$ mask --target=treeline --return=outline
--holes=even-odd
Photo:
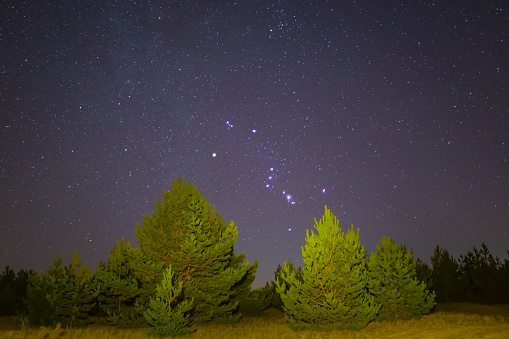
[[[315,224],[316,233],[308,232],[302,253],[304,266],[296,268],[290,261],[277,268],[273,281],[260,289],[251,290],[258,264],[245,261],[245,255],[233,252],[237,231],[233,221],[227,226],[195,187],[178,179],[156,204],[154,213],[144,216],[143,225],[136,225],[136,236],[141,248],[133,248],[130,243],[119,240],[106,262],[100,262],[93,275],[90,268],[83,266],[77,252],[67,267],[59,256],[44,274],[21,270],[17,274],[7,266],[0,278],[0,315],[16,315],[22,324],[52,326],[59,323],[65,326],[85,326],[95,320],[119,327],[150,327],[151,333],[161,335],[185,335],[195,330],[197,326],[210,322],[235,323],[242,314],[257,315],[271,306],[284,311],[288,325],[295,330],[363,329],[370,321],[409,319],[428,314],[436,302],[461,302],[494,303],[509,302],[509,259],[502,262],[491,254],[485,244],[455,259],[444,249],[437,246],[429,265],[413,258],[412,251],[386,237],[382,238],[375,252],[368,256],[359,241],[359,233],[351,229],[344,233],[334,215],[326,208],[323,218]]]
[[[485,304],[496,303],[509,303],[509,260],[505,258],[503,262],[497,257],[492,255],[486,244],[482,243],[480,248],[475,248],[459,258],[455,258],[445,249],[437,245],[431,258],[431,266],[417,259],[417,273],[420,279],[436,292],[438,302],[444,303],[451,302],[468,302]],[[509,249],[507,252],[509,257]]]

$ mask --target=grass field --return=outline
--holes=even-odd
[[[417,320],[375,323],[371,323],[361,331],[343,331],[321,332],[310,331],[294,332],[286,326],[283,313],[275,309],[268,309],[261,317],[243,317],[236,325],[211,325],[199,327],[197,331],[184,338],[191,339],[202,338],[206,339],[251,338],[260,338],[264,339],[275,338],[377,338],[509,338],[509,305],[446,304],[436,306],[433,313]],[[135,339],[150,338],[147,334],[147,329],[118,329],[98,324],[94,324],[82,329],[19,329],[15,317],[1,317],[0,322],[0,338],[81,338],[85,339],[100,338],[130,338]]]

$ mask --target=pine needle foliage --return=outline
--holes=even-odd
[[[431,258],[432,270],[432,285],[435,292],[437,302],[444,303],[466,301],[464,297],[465,293],[465,288],[460,279],[459,265],[456,259],[445,249],[437,245]]]
[[[271,304],[273,297],[275,291],[273,286],[267,284],[265,287],[259,288],[251,291],[246,295],[242,295],[239,299],[238,297],[240,309],[242,315],[257,316],[263,316],[263,311],[271,307]]]
[[[219,322],[236,322],[239,318],[237,295],[240,290],[245,290],[254,276],[257,267],[248,263],[242,264],[243,255],[237,256],[233,249],[238,233],[233,221],[227,226],[216,212],[195,187],[189,183],[183,184],[182,178],[173,182],[172,191],[164,192],[162,202],[158,201],[153,215],[144,215],[143,228],[136,224],[136,234],[141,250],[146,257],[155,262],[163,262],[165,267],[171,266],[178,280],[183,282],[184,296],[186,300],[194,300],[195,307],[191,316],[193,323],[205,323],[213,320]]]
[[[273,287],[274,291],[272,297],[271,306],[283,312],[283,304],[281,300],[280,294],[276,291],[276,282],[282,283],[281,276],[283,271],[283,267],[279,264],[274,274],[274,280],[270,282]],[[290,257],[284,265],[288,266],[288,270],[295,273],[296,278],[300,281],[302,281],[302,267],[295,268],[293,263],[292,263]],[[291,287],[288,285],[286,285],[285,293]]]
[[[156,297],[150,299],[150,309],[146,310],[144,314],[145,317],[152,327],[149,333],[161,336],[183,336],[192,333],[197,328],[189,323],[189,313],[193,307],[193,301],[184,300],[182,295],[183,285],[182,281],[176,282],[175,275],[170,265],[166,270],[162,280],[157,287]]]
[[[77,252],[75,252],[73,257],[72,262],[69,266],[63,266],[61,257],[57,256],[52,266],[40,277],[35,274],[31,276],[25,304],[27,309],[27,315],[29,320],[32,325],[55,325],[60,322],[63,326],[86,326],[90,321],[89,316],[93,307],[94,307],[96,298],[99,292],[92,280],[92,276],[90,268],[83,266]]]
[[[60,323],[64,326],[84,326],[90,324],[90,313],[95,304],[96,297],[100,293],[92,281],[92,274],[90,268],[82,265],[81,261],[77,252],[75,251],[71,264],[63,269],[63,275],[58,279],[51,282],[52,286],[52,293],[46,296],[52,307],[55,323]]]
[[[276,287],[284,305],[285,317],[290,328],[294,330],[324,330],[347,329],[359,330],[365,328],[368,323],[373,320],[380,306],[376,305],[372,296],[367,293],[366,286],[368,278],[366,270],[366,262],[365,251],[359,240],[359,232],[354,232],[353,227],[344,235],[335,216],[325,207],[324,217],[318,223],[315,218],[316,233],[307,231],[306,244],[302,250],[302,254],[304,266],[302,270],[302,281],[296,275],[296,271],[286,264],[281,274],[282,279],[276,280]]]
[[[119,328],[144,326],[147,324],[143,315],[144,309],[140,303],[143,291],[142,287],[142,282],[136,278],[136,264],[133,259],[136,255],[136,251],[129,242],[125,243],[121,238],[112,251],[107,264],[101,264],[97,267],[95,276],[96,282],[100,287],[101,292],[98,297],[100,307],[107,315],[106,322]]]
[[[475,246],[473,251],[469,251],[466,255],[460,255],[459,266],[459,270],[460,278],[465,287],[466,296],[467,300],[477,303],[495,303],[500,302],[508,288],[507,285],[500,284],[501,280],[501,269],[502,265],[499,259],[492,255],[486,244],[482,243],[481,247],[478,250]]]
[[[368,290],[375,298],[375,302],[382,305],[376,319],[377,321],[387,320],[391,321],[418,318],[429,313],[436,303],[434,302],[435,294],[428,291],[425,283],[418,280],[415,268],[416,266],[412,253],[403,246],[399,247],[394,241],[389,238],[384,236],[381,240],[381,245],[377,245],[377,252],[371,254],[368,261],[368,268],[371,278],[368,283]]]

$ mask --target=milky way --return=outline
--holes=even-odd
[[[1,4],[0,173],[0,266],[43,271],[59,253],[69,263],[75,249],[91,268],[107,258],[120,237],[135,243],[134,225],[155,209],[155,203],[179,176],[195,185],[227,222],[233,219],[239,230],[235,251],[244,252],[250,261],[260,260],[255,287],[270,281],[277,266],[289,258],[299,266],[306,233],[323,214],[325,204],[338,218],[342,229],[359,228],[362,243],[369,254],[384,234],[414,250],[414,254],[428,262],[436,244],[446,248],[456,257],[485,243],[498,258],[507,258],[509,222],[509,10],[505,4],[480,1],[466,5],[461,1],[405,1],[392,5],[386,2],[285,1],[194,2],[166,1],[8,1]]]

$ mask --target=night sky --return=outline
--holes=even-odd
[[[0,268],[45,270],[59,253],[67,265],[77,249],[84,263],[94,269],[99,261],[105,261],[120,237],[136,245],[135,224],[154,211],[155,203],[179,176],[193,183],[229,224],[232,219],[239,229],[235,252],[244,252],[250,261],[260,261],[254,288],[272,279],[275,268],[289,258],[299,266],[306,233],[323,214],[325,205],[337,216],[343,229],[360,228],[361,243],[370,254],[384,234],[414,250],[414,255],[428,262],[437,243],[457,258],[485,242],[494,255],[506,260],[509,236],[509,9],[504,1],[406,1],[394,3],[367,1],[2,1],[0,7]]]

